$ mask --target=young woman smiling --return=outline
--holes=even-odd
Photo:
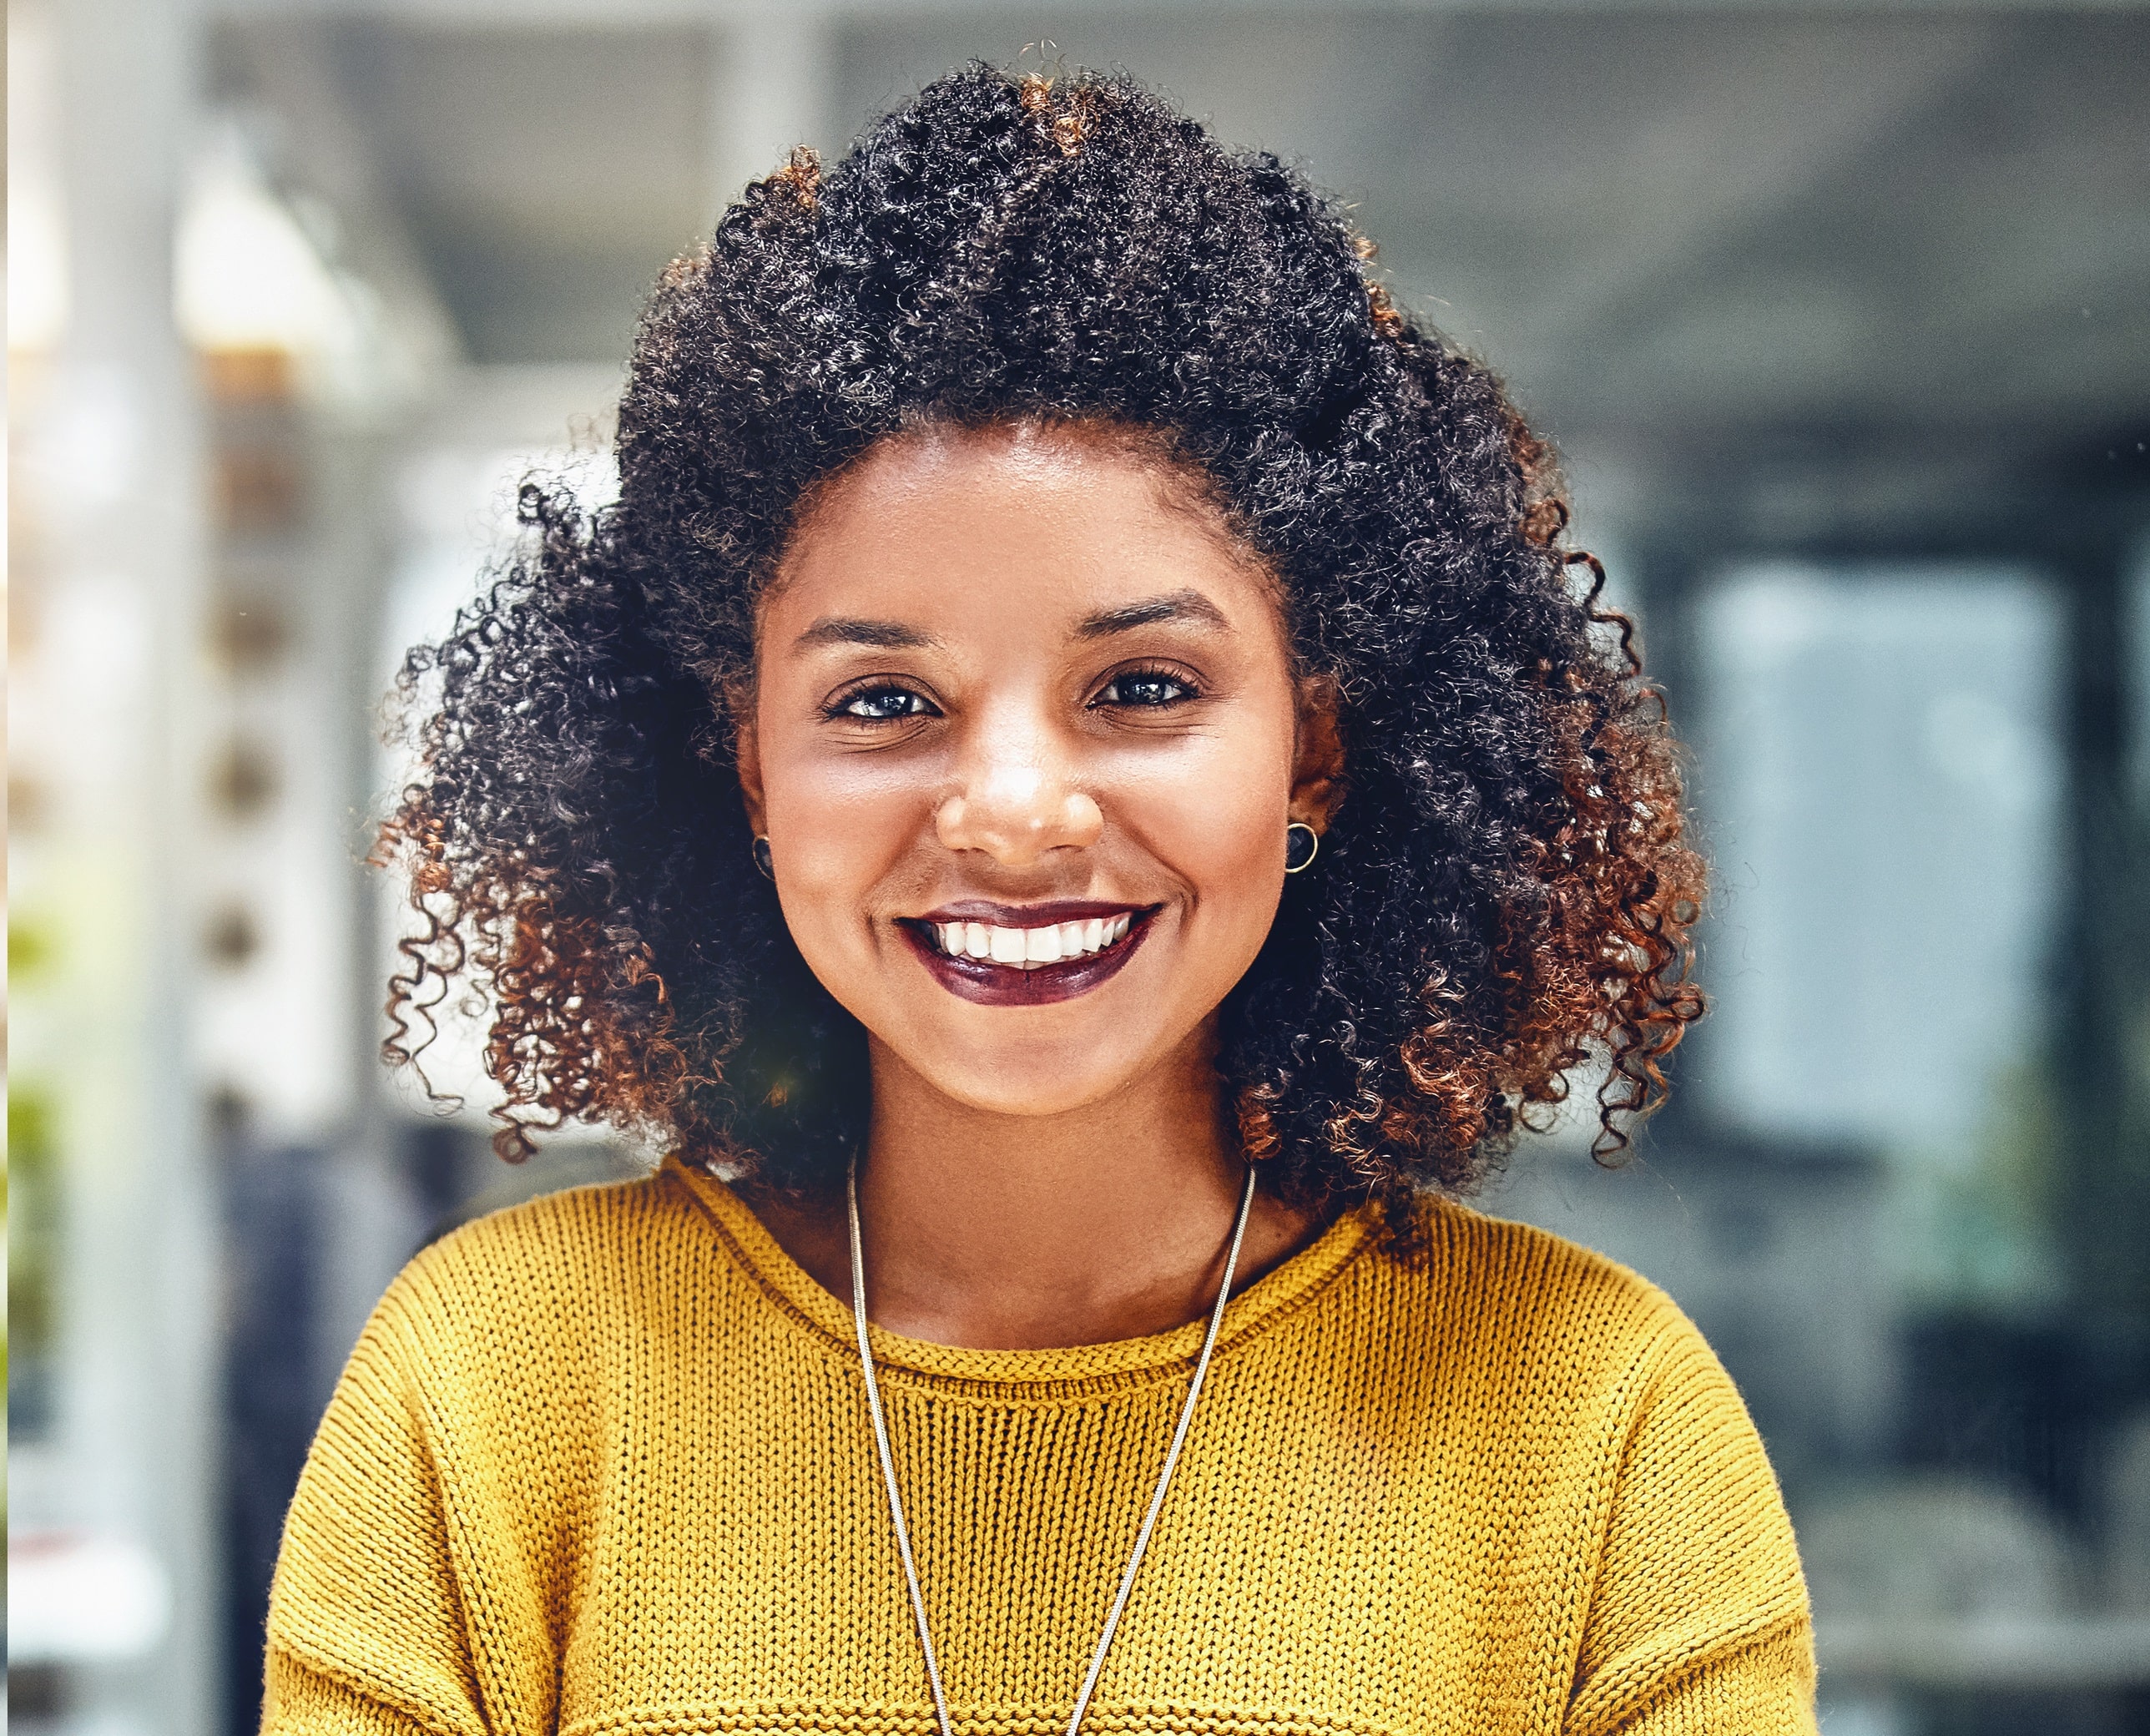
[[[1124,79],[1017,79],[973,66],[884,121],[826,178],[801,153],[666,275],[643,325],[620,416],[620,497],[587,517],[556,492],[525,490],[529,552],[405,678],[422,712],[423,773],[386,830],[424,921],[391,999],[403,1060],[459,976],[487,992],[507,1155],[563,1118],[606,1118],[669,1151],[649,1180],[559,1196],[467,1227],[413,1261],[354,1353],[292,1509],[270,1625],[272,1731],[1068,1733],[1809,1732],[1810,1638],[1795,1551],[1763,1451],[1723,1370],[1664,1296],[1591,1254],[1456,1203],[1508,1135],[1594,1052],[1608,1156],[1663,1088],[1659,1063],[1700,1006],[1683,973],[1701,869],[1683,845],[1671,741],[1610,618],[1576,588],[1548,458],[1486,372],[1393,309],[1337,213],[1269,158],[1234,155]]]

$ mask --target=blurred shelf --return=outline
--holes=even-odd
[[[1815,1643],[1824,1683],[1883,1682],[1910,1687],[2006,1689],[2119,1688],[2150,1686],[2150,1614],[2127,1616],[1818,1623]]]

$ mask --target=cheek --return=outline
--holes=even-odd
[[[1289,794],[1287,746],[1259,736],[1217,746],[1173,776],[1132,792],[1145,845],[1191,891],[1193,934],[1249,959],[1269,927],[1282,888],[1283,831]]]
[[[858,945],[866,940],[866,893],[878,886],[916,840],[922,798],[912,778],[895,775],[867,756],[830,760],[804,756],[780,759],[765,768],[765,814],[787,922],[811,964],[825,949]]]
[[[1204,799],[1175,801],[1164,809],[1153,824],[1164,830],[1157,835],[1161,854],[1186,874],[1203,902],[1233,902],[1258,891],[1254,884],[1273,854],[1271,835],[1281,826],[1282,799],[1239,790],[1224,796],[1212,790]]]

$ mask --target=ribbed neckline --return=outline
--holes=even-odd
[[[1069,1395],[1071,1388],[1119,1387],[1185,1372],[1199,1353],[1206,1317],[1165,1333],[1108,1343],[1043,1350],[984,1350],[943,1345],[869,1327],[876,1363],[884,1370],[971,1386],[1041,1389],[1037,1396]],[[831,1294],[788,1255],[742,1200],[724,1183],[669,1156],[659,1173],[684,1186],[705,1210],[736,1264],[781,1311],[850,1358],[856,1355],[850,1305]],[[1217,1345],[1219,1356],[1315,1299],[1374,1241],[1375,1209],[1363,1207],[1344,1214],[1315,1241],[1234,1297]]]

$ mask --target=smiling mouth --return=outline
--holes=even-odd
[[[1095,956],[1127,938],[1135,914],[1124,910],[1116,916],[1019,927],[972,921],[926,922],[926,933],[946,957],[984,961],[1007,967],[1027,970]]]
[[[952,906],[918,918],[901,919],[900,925],[932,976],[958,997],[983,1005],[1034,1006],[1073,997],[1099,986],[1118,972],[1145,938],[1156,909],[1070,902],[1024,909],[980,904]]]

